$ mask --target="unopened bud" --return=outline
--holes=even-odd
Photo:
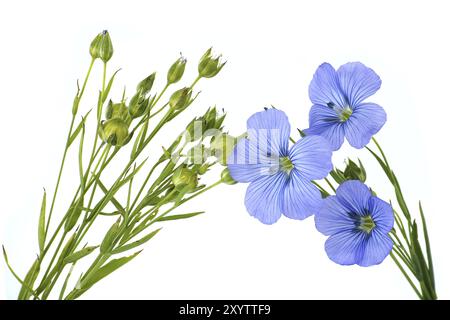
[[[237,182],[232,178],[228,168],[226,168],[222,171],[221,175],[221,179],[223,183],[230,185],[236,184]]]
[[[134,96],[133,96],[130,102],[129,107],[129,112],[132,118],[137,118],[142,116],[145,112],[149,103],[149,98],[144,98],[138,93]]]
[[[105,63],[110,60],[113,54],[113,48],[110,36],[107,30],[104,30],[103,32],[97,35],[91,43],[90,48],[90,54],[93,59],[95,59],[99,58]]]
[[[130,121],[130,115],[128,109],[124,103],[114,103],[110,100],[108,104],[106,109],[105,116],[107,120],[112,119],[120,119],[124,121],[127,125]]]
[[[211,78],[217,75],[226,63],[226,62],[221,63],[221,55],[214,57],[212,54],[212,48],[209,48],[205,53],[200,60],[198,67],[198,72],[200,77],[209,78]]]
[[[172,177],[172,181],[174,185],[176,190],[181,191],[189,191],[195,189],[198,183],[198,178],[197,174],[193,171],[185,167],[179,167],[174,173]]]
[[[116,146],[122,146],[129,142],[130,138],[128,131],[128,126],[126,122],[121,119],[117,118],[113,118],[104,122],[103,122],[100,128],[99,133],[102,140],[111,145]]]
[[[182,110],[186,108],[192,101],[191,102],[192,91],[189,87],[185,87],[174,92],[170,98],[169,103],[170,107],[174,110]]]
[[[167,74],[167,83],[169,84],[173,84],[177,82],[181,79],[183,75],[185,70],[185,66],[187,61],[184,57],[180,57],[178,60],[173,63],[169,70]]]
[[[350,159],[348,159],[347,165],[344,171],[344,175],[347,181],[348,180],[360,180],[361,182],[365,182],[366,178],[366,172],[364,167],[361,161],[358,158],[359,166],[354,162]]]
[[[154,72],[143,80],[138,84],[136,90],[143,96],[147,95],[151,90],[153,86],[154,81],[156,76],[156,73]]]

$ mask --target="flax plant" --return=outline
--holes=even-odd
[[[152,73],[138,84],[135,91],[128,101],[125,92],[119,101],[109,97],[117,71],[108,78],[108,63],[113,55],[113,46],[108,32],[104,31],[95,37],[90,46],[91,61],[82,85],[78,88],[73,102],[71,120],[56,182],[51,198],[44,192],[40,211],[38,227],[38,254],[26,275],[22,277],[15,272],[11,265],[4,247],[3,254],[9,269],[22,286],[18,296],[20,300],[75,299],[79,297],[101,280],[139,255],[144,244],[153,238],[161,229],[161,225],[168,221],[184,219],[200,215],[203,211],[173,213],[181,205],[222,183],[234,183],[225,169],[215,183],[207,185],[200,183],[211,167],[220,164],[216,157],[225,152],[225,147],[211,147],[211,142],[224,135],[222,124],[226,115],[218,112],[216,108],[209,108],[205,114],[188,122],[187,130],[162,149],[159,158],[149,166],[145,157],[149,155],[149,147],[161,146],[154,141],[155,136],[175,118],[181,115],[196,100],[195,86],[201,78],[211,78],[217,75],[224,65],[219,56],[213,56],[211,49],[207,50],[198,64],[198,75],[190,84],[167,95],[172,86],[182,80],[187,60],[181,57],[169,68],[163,89],[157,94],[153,89],[157,73]],[[92,71],[97,64],[101,65],[102,79],[95,109],[80,116],[81,103]],[[55,205],[57,199],[63,174],[79,176],[79,183],[65,212],[57,212]],[[106,170],[122,160],[117,154],[130,152],[129,158],[110,184],[105,182],[104,175]],[[69,149],[77,149],[78,172],[64,172]],[[99,225],[110,226],[99,243],[90,243],[87,239],[90,234],[97,234]],[[90,138],[87,134],[88,119],[94,117],[95,134]],[[77,264],[81,259],[92,262],[86,269],[79,268]],[[84,141],[92,138],[92,149],[86,149]],[[143,183],[134,183],[138,175],[143,177]]]

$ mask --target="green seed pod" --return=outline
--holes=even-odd
[[[174,110],[182,110],[186,108],[192,101],[191,102],[192,91],[189,87],[185,87],[174,92],[170,98],[169,103],[170,107]]]
[[[189,191],[195,189],[198,183],[198,178],[197,174],[193,171],[185,167],[179,167],[174,173],[172,177],[172,181],[174,185],[176,190],[181,191]]]
[[[74,227],[78,220],[83,210],[82,209],[82,200],[79,204],[77,203],[70,209],[70,213],[66,221],[64,226],[65,232],[69,232]]]
[[[141,117],[145,112],[149,104],[150,100],[149,98],[144,98],[138,93],[130,99],[129,109],[129,113],[133,119]]]
[[[113,48],[110,36],[107,30],[104,30],[103,32],[97,35],[91,43],[90,48],[90,54],[93,59],[97,59],[99,58],[105,63],[110,60],[113,54]]]
[[[114,119],[120,119],[127,123],[129,123],[131,120],[128,108],[126,106],[124,103],[114,103],[110,100],[106,109],[105,116],[107,120]]]
[[[221,179],[223,183],[230,185],[232,185],[237,183],[231,176],[228,168],[226,168],[222,171],[221,175]]]
[[[227,134],[221,134],[223,135],[215,136],[211,139],[211,143],[210,147],[214,156],[216,157],[221,165],[226,165],[226,162],[229,155],[233,150],[233,149],[237,142],[237,138]]]
[[[184,57],[180,57],[178,60],[173,63],[169,70],[167,74],[167,84],[173,84],[177,82],[181,79],[183,75],[185,70],[185,66],[187,61]]]
[[[214,57],[212,54],[212,48],[209,48],[205,53],[200,60],[198,67],[198,72],[200,77],[209,78],[211,78],[217,75],[226,63],[226,62],[221,63],[221,55]]]
[[[106,234],[100,246],[100,252],[103,253],[109,252],[113,243],[116,238],[119,231],[121,219],[119,218],[110,228]]]
[[[154,81],[156,76],[156,72],[154,72],[147,77],[138,84],[136,89],[138,93],[139,93],[143,96],[147,95],[151,90],[153,86]]]
[[[117,118],[112,118],[112,119],[102,122],[102,125],[100,127],[99,133],[102,140],[114,146],[122,146],[129,142],[130,138],[128,131],[128,126],[126,122],[121,119]]]

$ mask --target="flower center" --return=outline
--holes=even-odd
[[[340,120],[343,122],[347,121],[349,119],[353,112],[352,109],[348,106],[344,106],[346,107],[342,108],[338,114]]]
[[[344,122],[348,120],[352,114],[353,112],[349,105],[344,106],[346,107],[341,107],[336,105],[332,102],[330,102],[326,105],[330,108],[334,110],[337,114],[341,122]]]
[[[367,233],[369,233],[377,226],[370,215],[367,215],[365,216],[360,217],[358,228],[359,229]]]
[[[280,166],[281,170],[289,174],[290,172],[294,167],[294,166],[289,158],[290,157],[281,157],[280,160]]]

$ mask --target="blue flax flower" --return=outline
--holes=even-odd
[[[358,180],[349,180],[340,185],[336,192],[336,196],[329,196],[324,200],[323,205],[315,216],[316,228],[325,235],[330,236],[325,243],[325,249],[329,258],[336,263],[343,265],[349,265],[356,264],[362,266],[369,266],[381,263],[392,249],[393,244],[388,234],[391,230],[394,222],[393,209],[388,203],[372,195],[368,187]]]
[[[331,158],[332,152],[327,141],[323,138],[318,136],[310,136],[301,139],[289,149],[290,125],[287,117],[284,112],[275,109],[271,109],[253,114],[247,121],[247,138],[240,140],[226,161],[232,178],[239,182],[250,183],[245,196],[245,205],[250,214],[266,224],[273,224],[283,215],[293,219],[304,219],[317,211],[321,204],[321,194],[311,180],[325,178],[332,168]]]
[[[329,141],[333,150],[339,150],[344,140],[344,136],[353,147],[362,148],[370,141],[371,137],[379,131],[386,121],[386,114],[382,107],[376,104],[363,101],[375,93],[381,87],[381,81],[378,75],[371,69],[359,62],[353,62],[342,65],[337,71],[329,64],[325,62],[317,68],[309,87],[309,95],[313,104],[309,116],[309,128],[304,131],[308,135],[321,135]]]

